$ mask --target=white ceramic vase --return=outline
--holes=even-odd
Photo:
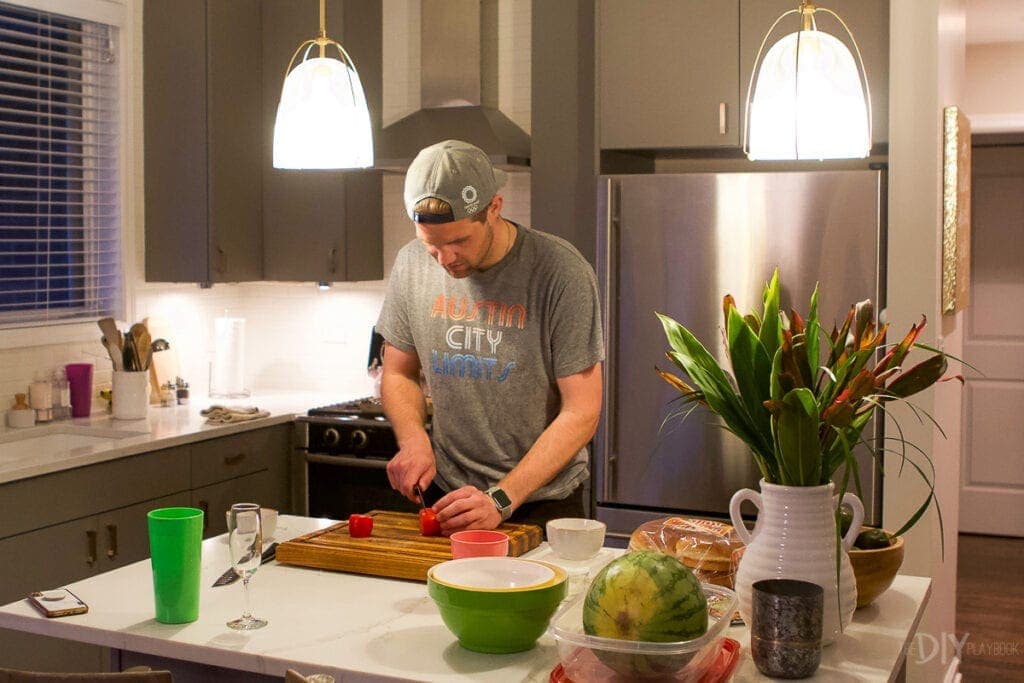
[[[856,583],[848,553],[860,529],[864,514],[861,502],[853,493],[846,493],[841,502],[852,510],[853,520],[842,544],[837,582],[835,512],[838,501],[833,493],[834,484],[814,486],[783,486],[766,483],[763,479],[760,483],[761,493],[746,488],[736,492],[730,501],[730,516],[737,533],[747,545],[737,570],[735,588],[738,595],[740,612],[747,624],[751,623],[751,584],[762,579],[783,578],[804,580],[821,585],[824,591],[823,644],[834,642],[851,621],[857,598]],[[759,510],[754,530],[750,533],[742,523],[740,508],[743,501],[751,501]]]

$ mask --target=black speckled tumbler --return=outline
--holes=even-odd
[[[771,579],[754,582],[752,588],[751,648],[753,660],[761,673],[770,677],[793,679],[810,677],[820,665],[822,646],[823,592],[821,585],[805,581],[785,579]]]

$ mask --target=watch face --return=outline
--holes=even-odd
[[[510,499],[502,489],[498,488],[489,493],[499,508],[509,508],[512,504]]]

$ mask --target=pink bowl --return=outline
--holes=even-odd
[[[472,557],[507,556],[509,539],[505,533],[489,530],[468,530],[454,533],[450,536],[453,559]]]

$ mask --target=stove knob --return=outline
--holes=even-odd
[[[360,429],[355,429],[351,435],[351,446],[356,450],[365,448],[368,442],[368,436],[366,432]]]
[[[331,447],[339,445],[340,440],[340,434],[336,428],[329,428],[324,431],[323,438],[326,445]]]

